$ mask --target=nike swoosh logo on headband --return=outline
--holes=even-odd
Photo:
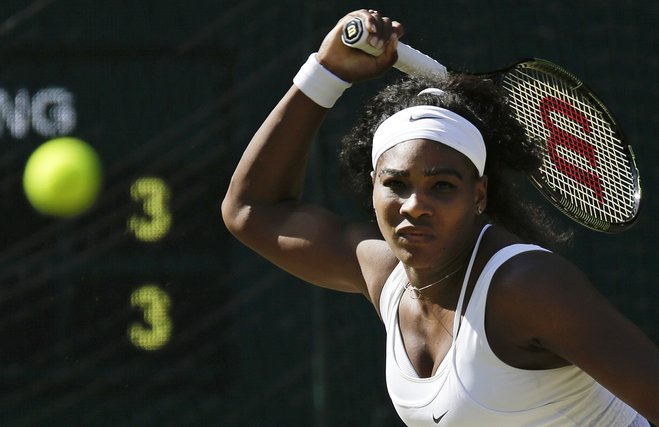
[[[439,424],[443,418],[448,412],[447,410],[446,412],[438,417],[435,417],[433,413],[433,421],[437,424]]]
[[[438,120],[443,119],[443,117],[435,115],[429,114],[421,114],[417,115],[413,114],[409,116],[409,121],[412,122],[423,119],[433,119]]]

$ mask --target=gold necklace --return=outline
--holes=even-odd
[[[411,297],[414,299],[418,299],[421,295],[421,291],[431,287],[440,283],[444,281],[452,276],[458,272],[464,267],[461,265],[454,271],[449,273],[437,281],[421,287],[420,288],[413,285],[408,281],[405,287],[405,292],[409,289],[412,290]]]

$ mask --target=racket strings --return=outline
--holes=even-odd
[[[622,223],[635,216],[637,205],[637,195],[635,177],[620,137],[610,123],[607,115],[601,112],[599,104],[576,90],[580,83],[566,80],[551,73],[528,68],[518,69],[506,74],[503,85],[508,93],[510,102],[519,120],[525,127],[529,136],[535,140],[548,142],[541,147],[545,155],[544,163],[540,170],[543,182],[562,197],[557,201],[574,214],[581,210],[591,217],[588,222]]]

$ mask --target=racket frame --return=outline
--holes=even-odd
[[[632,147],[623,136],[620,126],[610,111],[604,104],[580,79],[561,67],[549,61],[538,58],[527,58],[515,62],[507,67],[488,73],[476,74],[480,77],[490,79],[510,96],[510,92],[505,86],[505,79],[513,73],[526,68],[538,68],[544,73],[550,73],[564,81],[571,82],[571,91],[587,100],[589,106],[600,114],[616,136],[620,150],[625,158],[633,190],[631,194],[630,214],[619,220],[607,221],[575,205],[569,197],[554,188],[543,178],[541,168],[527,175],[534,187],[561,212],[578,223],[595,231],[611,233],[616,233],[626,230],[636,222],[639,216],[642,194],[640,175]],[[406,74],[445,76],[448,72],[446,68],[434,59],[399,41],[397,49],[398,60],[393,66]],[[359,18],[353,18],[344,25],[342,40],[348,46],[362,50],[371,55],[377,56],[382,53],[382,49],[377,49],[367,43],[368,34]],[[543,155],[547,155],[547,138],[531,137],[535,140],[542,140],[545,146],[541,147]]]

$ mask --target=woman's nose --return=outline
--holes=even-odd
[[[400,209],[400,213],[403,215],[407,215],[415,218],[424,215],[432,214],[432,210],[429,204],[425,201],[424,197],[416,192],[412,192],[403,202]]]

